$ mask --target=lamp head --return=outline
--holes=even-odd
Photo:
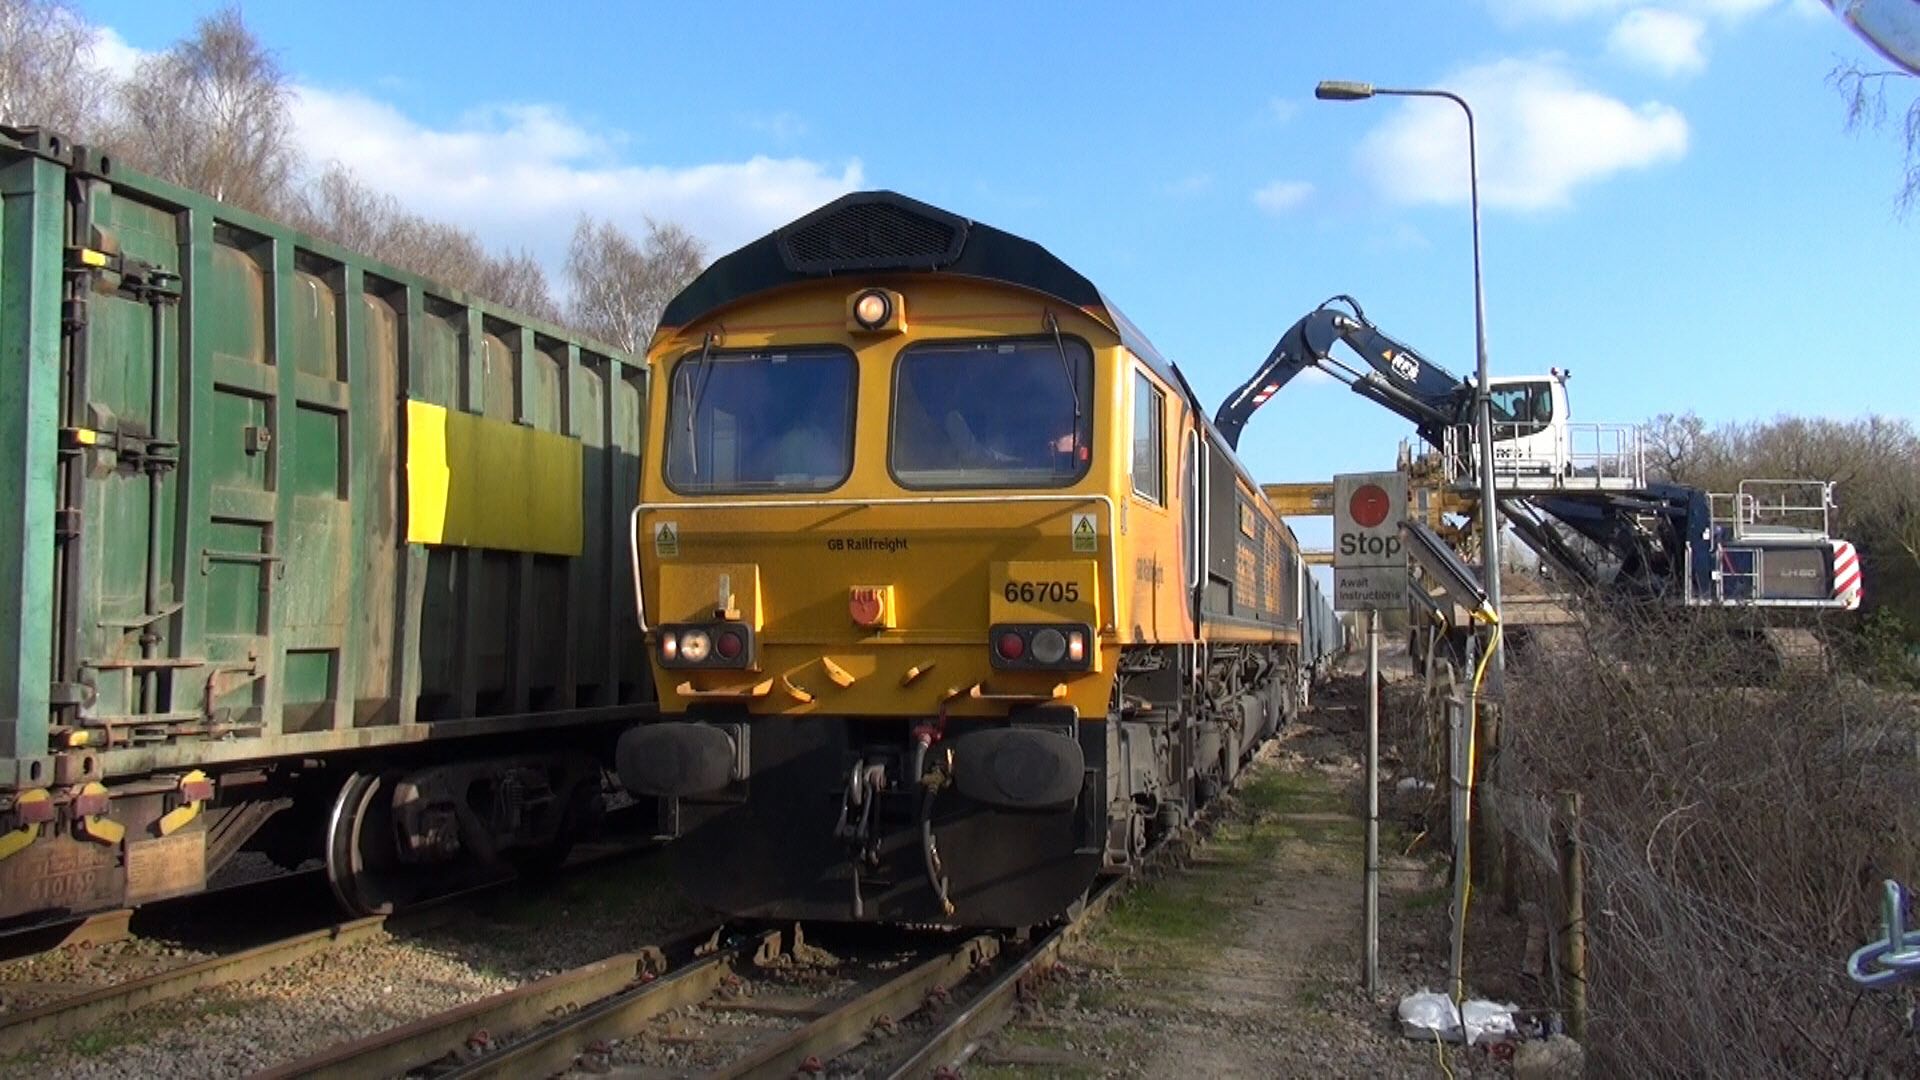
[[[1370,99],[1375,93],[1373,85],[1365,82],[1334,80],[1323,80],[1316,86],[1315,97],[1321,100],[1346,101]]]

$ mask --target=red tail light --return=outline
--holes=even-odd
[[[1009,661],[1019,661],[1024,655],[1026,650],[1023,638],[1016,632],[1008,631],[1000,635],[996,644],[996,651],[1001,659]]]

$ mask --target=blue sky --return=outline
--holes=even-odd
[[[1486,0],[1482,3],[1174,4],[782,4],[388,3],[247,4],[246,18],[301,89],[297,120],[310,158],[338,158],[415,208],[472,227],[493,246],[526,246],[556,270],[572,220],[583,210],[636,227],[647,215],[686,223],[718,254],[847,190],[886,186],[1040,241],[1103,286],[1213,404],[1247,375],[1289,323],[1334,293],[1352,293],[1386,331],[1460,373],[1474,364],[1464,127],[1452,105],[1436,102],[1317,103],[1311,89],[1323,77],[1462,90],[1480,113],[1488,326],[1495,375],[1571,367],[1575,419],[1628,421],[1690,408],[1715,421],[1795,414],[1919,416],[1920,220],[1893,214],[1902,157],[1894,133],[1847,135],[1842,102],[1823,79],[1843,59],[1883,66],[1814,0]],[[1406,425],[1329,382],[1297,384],[1254,419],[1242,448],[1257,474],[1278,481],[1391,466]],[[85,2],[87,17],[113,31],[105,53],[165,48],[214,3]]]

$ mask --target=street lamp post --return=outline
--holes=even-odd
[[[1476,422],[1479,457],[1483,577],[1489,603],[1498,617],[1501,611],[1499,548],[1499,515],[1496,492],[1482,266],[1475,124],[1473,112],[1466,100],[1453,92],[1433,89],[1393,89],[1376,87],[1369,83],[1331,80],[1318,83],[1315,92],[1316,99],[1339,101],[1362,100],[1377,96],[1394,96],[1444,98],[1457,104],[1465,114],[1468,128],[1470,193],[1474,279],[1476,354]],[[1504,690],[1504,635],[1493,636],[1492,679],[1496,694]]]

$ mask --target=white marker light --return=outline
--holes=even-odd
[[[1057,664],[1067,656],[1068,645],[1064,635],[1056,629],[1048,628],[1040,630],[1032,636],[1031,654],[1035,662],[1048,665]]]
[[[681,637],[680,650],[683,660],[694,663],[701,663],[707,659],[711,648],[711,640],[707,632],[696,630],[689,630]]]
[[[875,329],[885,324],[892,315],[892,302],[884,290],[872,289],[859,295],[854,304],[854,318],[861,326],[870,329]]]
[[[1072,631],[1068,635],[1067,657],[1069,661],[1076,663],[1082,662],[1085,658],[1085,642],[1084,635],[1078,631]]]
[[[661,636],[659,646],[662,658],[667,661],[673,661],[678,657],[679,649],[678,637],[672,633],[666,633]]]

